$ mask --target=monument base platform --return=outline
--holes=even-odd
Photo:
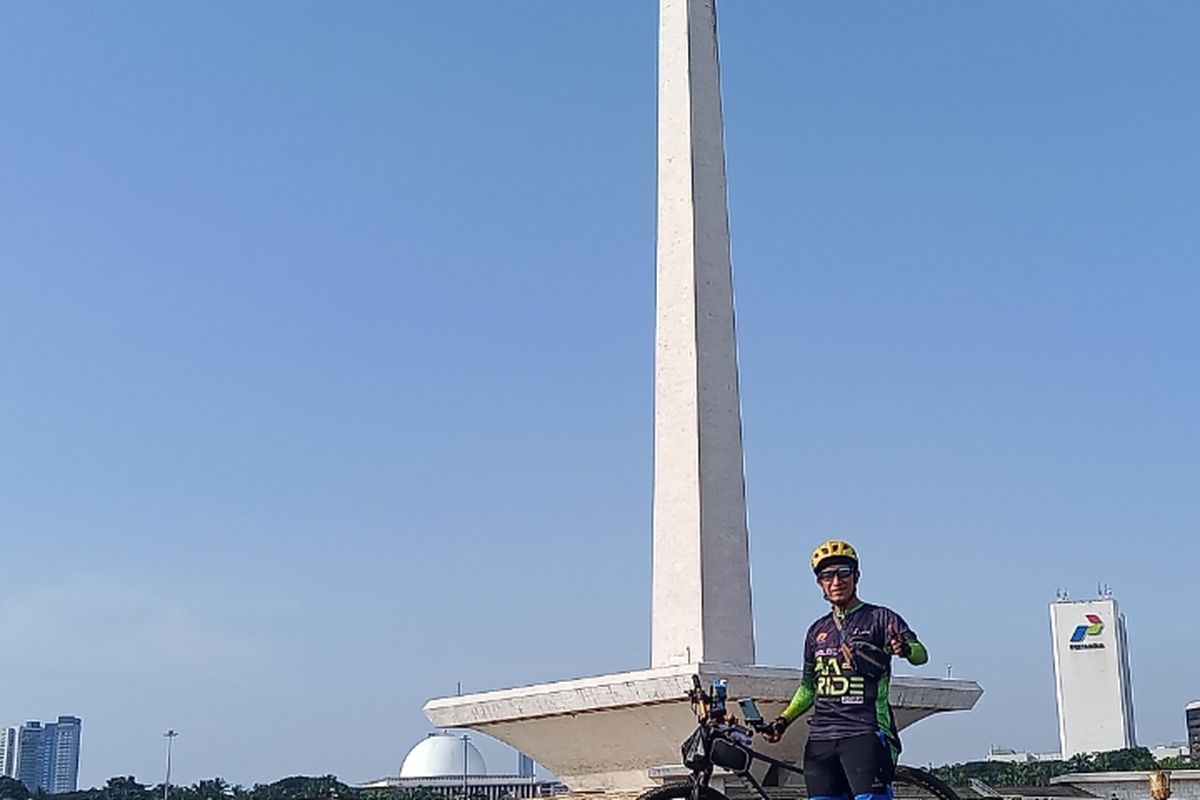
[[[575,791],[631,792],[656,784],[655,775],[667,775],[680,761],[680,744],[697,724],[686,696],[697,673],[706,687],[719,677],[728,680],[730,700],[753,696],[766,719],[777,717],[800,683],[800,669],[699,662],[430,700],[422,709],[434,725],[445,728],[471,728],[498,739],[533,758]],[[974,681],[898,676],[892,679],[891,700],[900,729],[937,712],[971,710],[983,691]],[[803,719],[791,728],[782,743],[772,746],[757,738],[755,747],[778,758],[800,760],[808,728]]]

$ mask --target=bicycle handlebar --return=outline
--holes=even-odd
[[[698,706],[697,715],[701,724],[728,724],[738,727],[738,721],[736,717],[727,714],[724,680],[714,683],[715,702],[713,695],[706,691],[698,674],[692,674],[692,688],[687,692],[687,696],[694,706]],[[756,721],[744,720],[745,724],[759,734],[763,734],[770,728],[770,724],[761,719]]]

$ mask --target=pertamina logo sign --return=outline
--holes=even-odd
[[[1104,624],[1100,616],[1093,614],[1085,614],[1089,624],[1082,624],[1075,628],[1070,638],[1070,650],[1102,649],[1105,647],[1104,643],[1097,641],[1084,641],[1089,637],[1097,636],[1104,630]]]

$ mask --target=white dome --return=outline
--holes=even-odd
[[[483,756],[474,745],[460,736],[449,734],[430,734],[427,738],[420,742],[409,751],[402,764],[399,777],[404,778],[423,778],[460,776],[464,775],[464,756],[466,763],[466,774],[473,776],[482,776],[488,774]]]

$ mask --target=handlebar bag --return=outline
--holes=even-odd
[[[750,755],[745,748],[722,738],[715,738],[712,743],[711,761],[716,765],[737,773],[745,772],[749,767],[751,759]]]
[[[703,727],[698,727],[684,742],[681,747],[683,765],[689,769],[697,771],[707,769],[711,762],[708,744]]]

